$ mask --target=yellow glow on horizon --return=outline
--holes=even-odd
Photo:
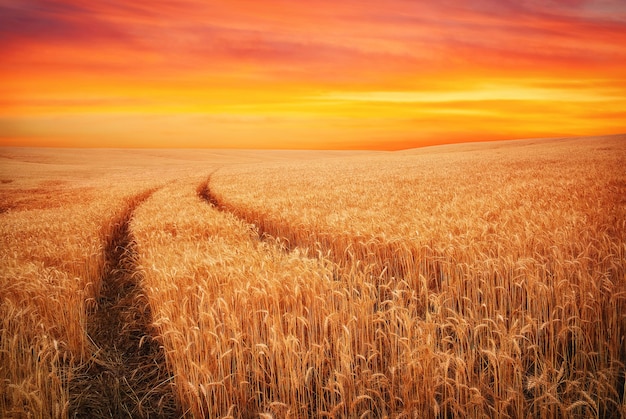
[[[416,103],[435,103],[489,101],[556,101],[579,102],[601,102],[609,100],[615,100],[626,101],[626,95],[608,95],[601,92],[559,88],[547,88],[527,86],[512,86],[487,84],[477,89],[469,90],[445,91],[377,91],[355,92],[332,92],[316,97],[320,100],[364,102]]]

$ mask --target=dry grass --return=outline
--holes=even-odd
[[[0,150],[0,202],[5,211],[0,214],[0,319],[0,415],[8,417],[112,416],[277,417],[625,417],[626,304],[626,151],[622,137],[560,141],[518,142],[450,146],[393,153],[341,153],[201,151],[123,151],[60,153],[23,149]]]

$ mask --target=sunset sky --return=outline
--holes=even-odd
[[[101,0],[0,0],[0,145],[140,147],[328,148],[395,149],[462,141],[626,133],[626,0],[478,0],[474,1],[360,0],[205,0]]]

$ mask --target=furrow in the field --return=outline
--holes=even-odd
[[[87,334],[94,347],[94,353],[83,369],[75,374],[70,386],[71,400],[71,417],[136,417],[171,416],[177,414],[177,405],[171,386],[172,376],[166,369],[164,353],[152,330],[152,316],[150,307],[141,287],[141,274],[135,267],[136,253],[134,239],[129,228],[134,209],[147,199],[155,190],[149,190],[129,199],[126,208],[109,223],[109,237],[104,248],[106,264],[96,308],[88,315]]]
[[[200,198],[209,204],[219,209],[219,203],[212,194],[210,190],[208,185],[210,177],[206,181],[200,184],[197,189],[197,193]]]
[[[288,234],[282,234],[278,233],[278,229],[267,228],[266,223],[260,222],[258,217],[248,217],[243,213],[223,203],[213,194],[209,185],[211,177],[210,175],[207,180],[199,185],[196,191],[198,196],[209,205],[214,207],[218,210],[232,215],[246,223],[253,225],[258,235],[259,240],[269,240],[274,242],[283,250],[289,252],[296,247],[308,247]]]
[[[322,255],[336,264],[346,274],[350,274],[357,266],[361,273],[365,272],[380,285],[385,285],[391,280],[403,279],[431,292],[440,292],[444,281],[451,275],[453,268],[443,251],[427,246],[415,247],[407,246],[405,240],[390,241],[374,238],[358,237],[347,234],[331,235],[310,227],[307,235],[302,233],[302,228],[297,228],[286,222],[274,219],[260,211],[234,206],[211,190],[211,177],[198,187],[198,195],[209,204],[224,212],[228,212],[248,223],[254,225],[260,237],[278,240],[285,249],[290,250],[296,248],[307,249],[310,255]]]

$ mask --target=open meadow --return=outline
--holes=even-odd
[[[0,148],[0,417],[160,417],[363,418],[398,417],[425,418],[500,417],[505,418],[626,417],[626,135],[599,137],[469,143],[390,152],[338,151],[186,150]]]

